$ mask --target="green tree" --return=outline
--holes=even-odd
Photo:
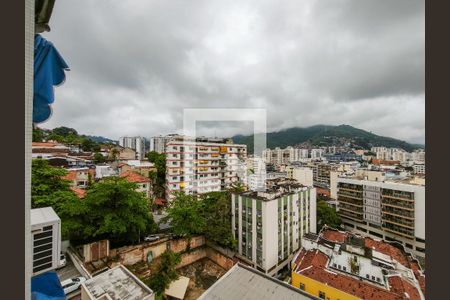
[[[130,243],[137,242],[144,234],[156,231],[156,225],[149,210],[149,205],[147,200],[142,193],[135,191],[137,185],[129,182],[124,179],[115,177],[111,177],[97,183],[94,183],[88,191],[86,197],[76,205],[69,207],[65,214],[67,217],[68,228],[71,240],[76,244],[84,243],[102,239],[109,239],[114,246],[124,245]]]
[[[156,294],[161,295],[170,284],[170,283],[178,278],[178,275],[176,271],[176,267],[181,261],[181,256],[179,253],[175,253],[167,249],[159,258],[159,262],[157,270],[153,276],[145,282]]]
[[[46,160],[40,159],[36,159],[32,161],[32,173],[31,192],[32,208],[44,207],[49,206],[54,206],[58,200],[59,197],[66,198],[65,192],[71,195],[75,195],[70,189],[70,182],[61,178],[67,174],[66,169],[57,168],[50,166]]]
[[[203,234],[206,226],[206,221],[203,212],[203,202],[195,196],[186,194],[179,192],[181,193],[176,193],[175,198],[166,210],[167,216],[162,219],[163,223],[169,222],[171,226],[173,233],[178,236],[183,236],[190,238],[194,235],[199,234]]]
[[[64,137],[71,135],[78,136],[78,132],[75,129],[63,126],[62,127],[58,127],[53,129],[52,132],[53,133],[56,135]]]
[[[93,154],[93,160],[95,164],[102,163],[106,161],[106,159],[101,153],[97,152]]]
[[[33,132],[32,141],[35,142],[42,142],[44,137],[44,133],[43,130],[38,127],[34,125],[33,126]]]
[[[222,246],[232,249],[236,246],[236,241],[233,237],[231,229],[231,192],[211,192],[201,196],[204,207],[204,216],[206,224],[204,234],[207,239]]]
[[[321,200],[317,202],[317,231],[320,231],[321,229],[325,224],[333,228],[338,228],[342,225],[340,224],[342,223],[340,218],[336,212],[332,207],[328,206],[326,202],[322,200]]]
[[[154,151],[152,151],[146,154],[149,161],[155,165],[156,171],[156,175],[155,179],[153,183],[154,188],[154,192],[156,196],[163,198],[165,197],[165,187],[166,165],[166,156],[165,154],[161,154]]]

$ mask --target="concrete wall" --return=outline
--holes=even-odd
[[[118,256],[120,262],[124,265],[132,265],[147,260],[148,251],[152,251],[154,258],[158,257],[168,249],[174,252],[179,253],[186,251],[188,243],[187,239],[182,239],[170,240],[164,239],[159,242],[148,244],[150,243],[146,243],[142,244],[133,246],[128,246],[110,250],[110,256],[114,257]],[[205,243],[205,238],[201,236],[191,238],[190,248],[194,249],[204,245]]]

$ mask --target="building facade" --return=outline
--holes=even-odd
[[[304,237],[303,245],[292,261],[292,285],[312,295],[322,299],[337,300],[347,299],[352,300],[362,299],[371,300],[385,299],[400,300],[425,300],[425,276],[419,263],[412,255],[408,253],[399,245],[356,235],[347,232],[330,229],[325,227],[318,235],[308,235]]]
[[[232,229],[234,238],[238,241],[238,253],[252,263],[255,268],[269,275],[273,275],[288,264],[294,253],[301,245],[301,238],[305,233],[316,232],[316,192],[315,188],[302,186],[294,180],[285,179],[267,180],[267,191],[251,191],[240,193],[233,193],[231,202],[232,218]]]
[[[174,192],[183,192],[187,194],[201,194],[214,191],[220,191],[229,187],[234,183],[240,181],[247,183],[243,179],[246,175],[246,166],[244,161],[247,156],[247,149],[246,145],[231,144],[223,141],[214,142],[210,141],[182,140],[172,140],[166,144],[166,196],[168,200],[173,199]]]
[[[381,238],[388,241],[396,241],[405,246],[407,250],[421,257],[425,257],[425,185],[407,183],[411,181],[404,180],[400,182],[390,181],[372,181],[364,179],[352,178],[337,178],[337,198],[339,205],[339,214],[346,229],[375,238]]]
[[[136,152],[135,154],[135,158],[133,159],[143,160],[145,157],[146,152],[145,145],[145,141],[143,137],[138,136],[136,137],[120,137],[119,140],[119,145],[124,148],[128,148],[132,149]]]

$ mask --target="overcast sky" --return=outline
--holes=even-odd
[[[181,131],[183,108],[267,108],[268,131],[298,126],[303,127],[319,124],[347,124],[379,134],[417,143],[425,143],[425,117],[424,62],[425,33],[424,0],[287,1],[273,0],[236,1],[134,0],[79,0],[75,1],[57,1],[50,21],[51,31],[42,35],[54,43],[70,67],[65,84],[55,89],[56,95],[53,117],[41,127],[70,126],[85,134],[100,135],[116,139],[122,135],[141,135],[147,137]],[[248,124],[215,127],[208,123],[205,132],[222,136],[249,132],[252,127]]]

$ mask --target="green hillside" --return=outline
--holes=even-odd
[[[412,144],[396,139],[377,135],[370,132],[347,125],[329,126],[331,125],[318,125],[304,128],[297,127],[291,128],[276,132],[267,133],[267,147],[272,149],[276,147],[284,148],[288,146],[297,146],[309,144],[316,146],[341,146],[348,145],[351,147],[363,149],[369,149],[374,146],[380,146],[401,148],[409,152],[419,148],[424,148],[423,145]],[[237,135],[232,138],[235,143],[247,145],[249,153],[253,153],[253,135]]]

